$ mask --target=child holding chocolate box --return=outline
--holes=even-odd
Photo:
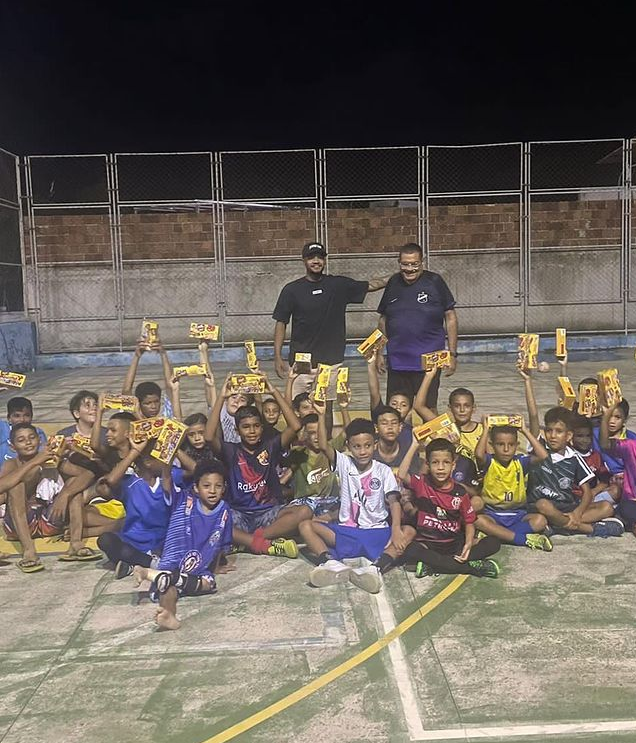
[[[630,406],[627,400],[623,399],[615,406],[612,409],[608,423],[608,427],[610,439],[625,440],[636,440],[636,433],[628,429],[626,425],[630,411]],[[594,448],[602,453],[603,461],[614,481],[620,490],[622,486],[622,481],[624,469],[624,463],[621,457],[614,456],[607,450],[602,449],[599,439],[600,435],[600,427],[598,428],[593,428]]]
[[[140,360],[143,354],[149,351],[159,352],[161,359],[165,384],[171,395],[173,375],[173,369],[166,351],[159,337],[156,327],[149,338],[139,338],[127,373],[122,386],[122,395],[132,395],[135,380]],[[173,399],[164,399],[162,404],[162,391],[158,384],[151,382],[144,382],[137,385],[134,390],[134,394],[139,401],[141,410],[141,417],[149,418],[158,416],[160,412],[167,417],[171,417],[173,413]]]
[[[483,433],[483,425],[479,422],[471,419],[476,408],[474,394],[466,388],[458,388],[449,393],[449,411],[460,433],[460,452],[465,456],[474,460],[475,449]],[[437,417],[437,413],[425,405],[429,389],[437,373],[438,369],[429,369],[425,374],[413,404],[413,408],[423,421],[427,422]]]
[[[135,565],[152,567],[161,552],[169,520],[171,499],[175,496],[174,486],[176,469],[150,455],[157,441],[138,442],[129,437],[129,451],[103,480],[111,492],[115,492],[126,508],[126,517],[120,533],[105,533],[98,537],[98,545],[115,566],[115,577],[119,579],[131,574]],[[134,465],[135,474],[130,474]]]
[[[476,527],[484,533],[498,538],[501,542],[547,551],[553,550],[549,539],[541,534],[547,526],[547,519],[539,513],[529,514],[526,509],[526,476],[531,462],[544,460],[549,456],[542,444],[535,438],[522,421],[519,428],[508,425],[489,426],[489,416],[484,416],[482,420],[484,431],[477,445],[475,455],[483,476],[483,483],[480,495],[472,498],[471,502],[477,514]],[[516,454],[518,443],[518,430],[524,435],[532,448],[533,457]],[[487,453],[487,441],[491,443],[493,455]]]
[[[284,538],[296,533],[300,520],[312,517],[312,510],[306,506],[286,506],[282,501],[282,492],[277,470],[281,454],[293,441],[301,427],[300,422],[289,404],[264,374],[266,392],[270,393],[279,405],[288,425],[283,432],[268,440],[263,440],[263,420],[260,412],[254,405],[244,405],[236,410],[236,423],[241,443],[229,442],[221,438],[221,413],[224,403],[232,397],[230,389],[230,373],[211,412],[206,433],[214,452],[224,463],[228,471],[228,486],[226,499],[232,511],[234,542],[257,554],[266,554],[277,556],[297,557],[297,544],[291,539]]]

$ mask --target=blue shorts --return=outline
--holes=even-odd
[[[304,496],[293,500],[287,505],[292,506],[306,506],[310,508],[315,516],[319,516],[332,511],[338,511],[340,504],[340,500],[339,496],[320,497],[316,496]]]
[[[335,559],[341,560],[346,558],[365,557],[374,562],[379,557],[391,539],[391,527],[384,527],[365,529],[329,523],[325,525],[335,533],[336,541],[335,547],[330,550]]]
[[[498,510],[487,506],[482,514],[491,518],[499,525],[503,527],[514,531],[514,527],[518,525],[527,517],[528,513],[526,509]]]

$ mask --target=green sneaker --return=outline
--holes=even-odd
[[[548,537],[542,534],[530,533],[526,535],[526,546],[533,550],[537,550],[551,552],[553,548],[552,543]]]
[[[279,539],[272,540],[271,545],[266,552],[270,556],[284,556],[290,558],[297,558],[298,554],[298,550],[296,542],[294,540],[290,539],[279,538]]]
[[[487,559],[483,560],[477,560],[469,561],[469,566],[475,570],[474,576],[482,577],[497,578],[500,573],[500,569],[497,563],[491,559]]]
[[[423,562],[419,561],[416,566],[415,573],[415,578],[422,578],[432,576],[433,572],[431,568]]]

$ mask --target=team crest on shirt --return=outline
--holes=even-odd
[[[192,550],[187,552],[183,559],[181,564],[183,572],[191,572],[197,568],[201,563],[202,558],[200,553],[196,550]]]
[[[263,466],[267,466],[269,463],[269,459],[267,450],[262,450],[257,456],[257,461]]]
[[[210,536],[209,540],[208,540],[210,545],[212,545],[219,541],[221,537],[221,533],[222,533],[220,529],[216,529]]]
[[[461,499],[458,497],[453,497],[451,503],[452,508],[455,509],[459,509],[459,508],[461,504]]]
[[[370,489],[375,490],[379,490],[381,487],[381,483],[379,479],[374,477],[370,479],[369,484]]]
[[[562,489],[566,490],[570,488],[572,484],[572,480],[571,479],[566,477],[563,477],[558,480],[559,484],[559,485]]]
[[[419,292],[417,296],[417,302],[420,303],[427,303],[429,298],[429,297],[428,293],[424,292]]]

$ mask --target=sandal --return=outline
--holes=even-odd
[[[77,552],[68,552],[59,556],[58,561],[65,562],[78,562],[86,561],[86,562],[99,560],[103,558],[103,553],[85,546],[80,548]]]
[[[24,573],[34,573],[39,572],[44,569],[44,565],[38,559],[32,560],[21,558],[17,563],[18,568]]]

